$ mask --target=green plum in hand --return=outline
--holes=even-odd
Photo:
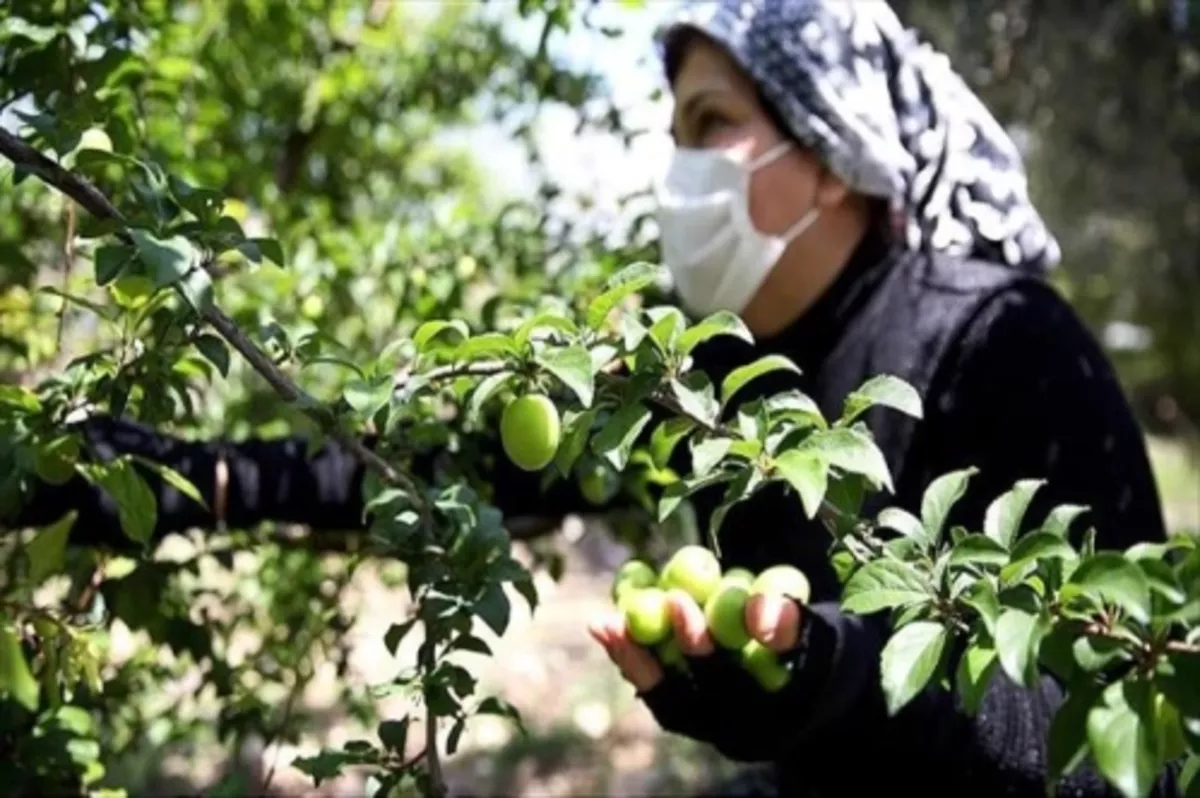
[[[715,555],[703,546],[695,545],[686,545],[677,550],[664,567],[660,579],[660,586],[666,590],[678,589],[690,595],[701,607],[705,605],[710,595],[717,589],[722,577],[720,565]]]
[[[736,651],[741,649],[753,639],[746,627],[746,607],[750,594],[748,588],[735,578],[731,580],[727,575],[709,598],[704,607],[706,619],[711,637],[722,647]]]
[[[758,594],[784,595],[797,600],[802,604],[807,604],[811,594],[811,587],[809,581],[802,571],[790,565],[777,565],[766,569],[759,574],[751,587],[751,593]]]
[[[777,692],[787,685],[791,677],[789,670],[780,662],[778,657],[775,653],[758,641],[753,640],[741,649],[740,656],[742,667],[750,673],[763,689],[769,692]]]
[[[670,609],[666,592],[660,588],[650,587],[624,591],[619,601],[619,605],[623,611],[630,638],[643,646],[653,646],[666,640],[672,632]]]
[[[645,588],[657,586],[658,576],[653,567],[644,561],[637,559],[632,559],[627,561],[619,567],[614,577],[612,585],[612,598],[616,602],[625,590],[632,588]]]

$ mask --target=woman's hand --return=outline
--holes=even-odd
[[[664,677],[663,666],[653,653],[630,638],[623,615],[615,609],[589,624],[589,632],[604,648],[625,679],[640,693],[645,693],[659,684]],[[784,596],[756,594],[747,601],[745,613],[746,627],[751,636],[777,653],[792,649],[797,644],[800,630],[801,610],[796,601]],[[674,635],[683,654],[688,657],[703,657],[713,653],[715,644],[708,632],[704,612],[692,597],[680,590],[671,590],[668,598]]]

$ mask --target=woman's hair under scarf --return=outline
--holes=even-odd
[[[745,69],[796,140],[810,149],[855,192],[888,200],[901,221],[907,246],[989,260],[1031,272],[1043,272],[1057,264],[1061,251],[1029,197],[1021,154],[1003,128],[953,69],[946,56],[917,41],[884,0],[705,0],[684,5],[659,33],[669,71],[681,33],[693,28],[715,40]]]

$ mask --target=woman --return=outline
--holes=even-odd
[[[1021,478],[1046,478],[1029,517],[1063,502],[1089,505],[1100,547],[1116,548],[1166,535],[1141,435],[1105,357],[1084,326],[1041,276],[1057,257],[1056,245],[1027,199],[1020,157],[1002,130],[939,56],[910,42],[885,3],[832,0],[726,0],[683,12],[663,37],[666,70],[675,98],[673,133],[679,148],[660,195],[663,250],[684,305],[697,316],[723,307],[739,313],[759,340],[755,346],[719,339],[696,351],[696,365],[716,379],[767,352],[784,353],[802,367],[803,376],[782,373],[757,381],[749,397],[800,387],[834,415],[847,393],[875,374],[893,373],[915,385],[925,399],[926,419],[916,424],[886,410],[867,417],[896,480],[896,495],[882,499],[916,511],[926,484],[944,472],[973,465],[981,470],[950,522],[979,528],[986,504]],[[794,677],[785,690],[765,698],[708,640],[697,606],[673,596],[676,633],[693,666],[694,681],[668,675],[648,652],[630,643],[619,618],[599,620],[591,630],[665,729],[705,741],[736,760],[772,763],[780,792],[802,795],[873,795],[908,789],[920,795],[1044,795],[1048,722],[1062,692],[1049,676],[1032,692],[997,677],[976,717],[961,712],[953,694],[933,685],[893,719],[885,711],[877,669],[887,620],[846,615],[838,607],[839,586],[826,555],[828,535],[804,519],[796,498],[783,489],[762,491],[727,516],[720,531],[723,566],[757,568],[788,561],[811,575],[812,603],[756,601],[747,615],[753,633],[791,663]],[[174,465],[211,497],[221,472],[220,520],[237,527],[272,518],[337,529],[359,527],[361,470],[345,452],[331,445],[307,462],[303,440],[189,445],[113,419],[94,419],[84,427],[98,454],[135,450]],[[120,540],[111,507],[80,483],[42,487],[19,521],[50,521],[70,505],[85,511],[78,529],[98,540]],[[569,512],[585,505],[566,483],[544,494],[536,480],[495,459],[496,496],[507,515]],[[218,521],[156,481],[163,509],[159,533]],[[1116,795],[1086,767],[1067,780],[1065,795]],[[695,496],[702,524],[721,497],[715,490]]]

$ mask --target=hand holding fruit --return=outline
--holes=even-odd
[[[699,546],[685,546],[675,553],[657,577],[649,564],[634,560],[623,565],[614,579],[613,596],[618,608],[591,625],[591,634],[606,650],[625,678],[641,693],[654,688],[665,676],[664,665],[679,667],[682,657],[706,657],[719,647],[736,652],[740,663],[766,691],[780,690],[791,676],[776,655],[793,648],[798,642],[801,625],[801,605],[809,600],[809,584],[802,572],[790,566],[774,566],[756,576],[743,569],[732,569],[723,575],[714,554]]]

